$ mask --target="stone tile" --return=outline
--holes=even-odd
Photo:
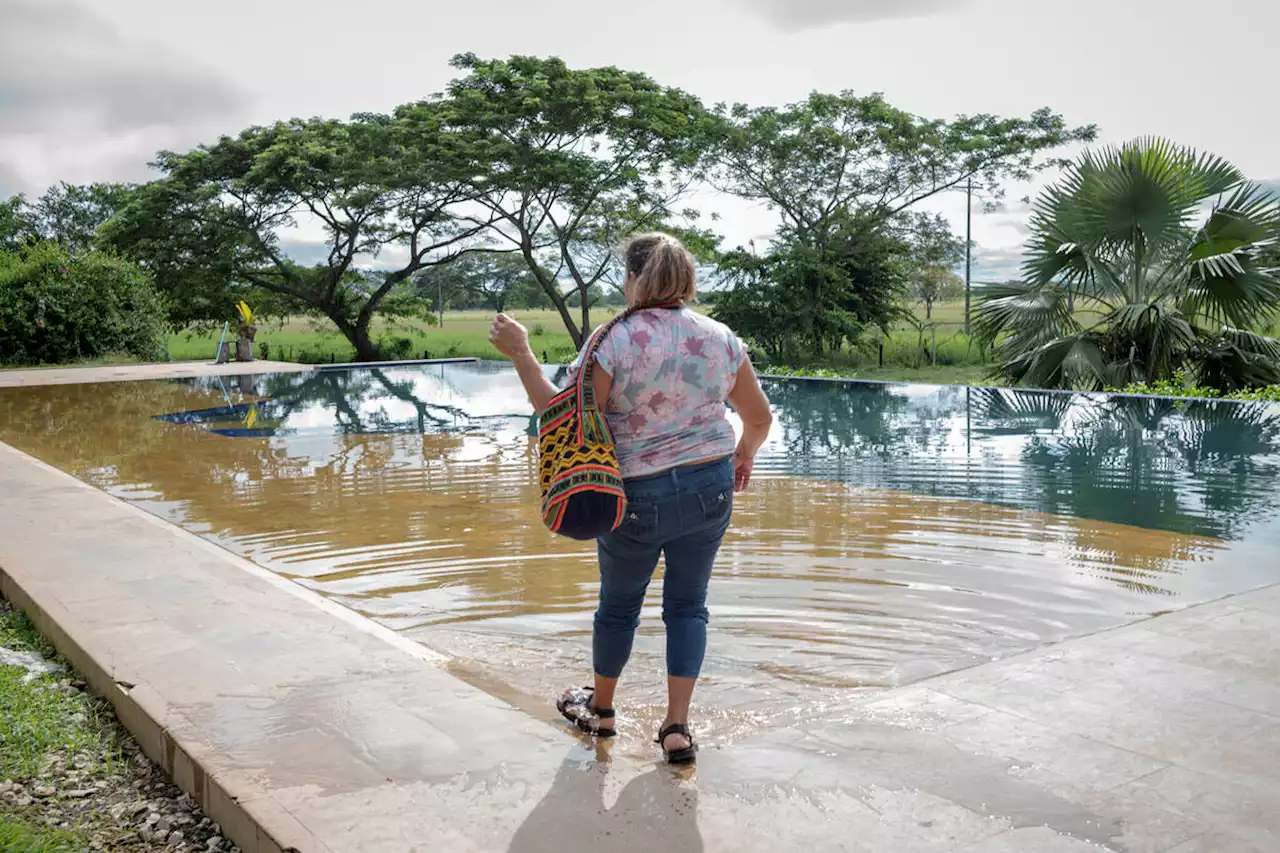
[[[999,756],[1010,760],[1009,774],[1017,778],[1037,783],[1055,792],[1073,792],[1111,789],[1149,774],[1166,766],[1163,762],[1004,712],[993,712],[986,716],[947,728],[946,735],[956,746],[979,754]]]
[[[1117,820],[1118,831],[1106,844],[1128,853],[1161,853],[1172,846],[1202,834],[1209,829],[1209,825],[1168,810],[1139,803],[1107,791],[1078,794],[1075,799],[1099,814]]]
[[[855,710],[858,717],[875,722],[917,730],[934,730],[941,727],[978,718],[988,713],[990,709],[980,705],[925,686],[911,686],[888,692],[887,696],[863,703]]]
[[[1110,848],[1060,834],[1046,827],[1032,827],[1014,830],[964,848],[965,853],[1099,853]]]
[[[1237,828],[1247,827],[1252,831],[1269,835],[1280,833],[1280,811],[1275,807],[1280,801],[1280,786],[1254,786],[1223,779],[1219,776],[1172,766],[1116,789],[1111,793],[1117,798],[1159,809],[1171,811],[1209,826]]]
[[[858,797],[887,824],[900,827],[930,842],[952,849],[976,842],[1005,832],[1013,827],[1008,819],[990,815],[982,815],[942,798],[917,790],[892,790],[873,787],[860,790]]]
[[[1280,848],[1280,836],[1269,837],[1246,837],[1226,829],[1216,829],[1166,849],[1163,853],[1273,853]]]

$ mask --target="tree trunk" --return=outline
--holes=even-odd
[[[352,329],[352,334],[347,336],[355,349],[357,361],[363,362],[378,361],[381,355],[376,344],[371,340],[368,321],[358,321]]]
[[[581,333],[582,341],[578,345],[580,349],[592,330],[590,323],[590,307],[588,297],[588,292],[579,290],[582,298],[581,305]]]
[[[926,319],[931,321],[931,316],[932,306],[933,302],[930,300],[926,300]]]
[[[371,317],[363,316],[353,322],[348,317],[329,314],[329,317],[355,350],[356,360],[362,362],[377,361],[380,355],[378,348],[371,338],[369,329]]]

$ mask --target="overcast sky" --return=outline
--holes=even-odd
[[[145,180],[148,161],[159,148],[185,148],[254,123],[295,116],[346,116],[357,111],[382,111],[440,90],[452,75],[447,62],[454,53],[559,55],[573,66],[620,65],[693,92],[706,100],[782,105],[815,90],[883,91],[894,105],[931,118],[978,112],[1023,116],[1046,105],[1076,124],[1097,123],[1104,142],[1157,133],[1225,156],[1257,180],[1280,180],[1274,52],[1280,17],[1278,0],[1228,0],[1211,8],[1185,0],[821,0],[483,0],[467,3],[420,0],[233,0],[199,4],[153,0],[0,0],[0,197],[16,191],[37,194],[53,181]],[[982,279],[1012,273],[1025,232],[1026,212],[1014,204],[1002,213],[974,216]],[[729,203],[721,229],[736,243],[770,231],[768,216]],[[955,193],[935,206],[963,233],[963,197]],[[1015,186],[1011,200],[1029,191]]]

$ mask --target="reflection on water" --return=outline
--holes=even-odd
[[[712,591],[713,635],[704,700],[729,735],[803,703],[837,701],[848,689],[893,684],[1275,580],[1280,532],[1280,409],[1265,406],[1184,404],[1000,391],[771,382],[778,419],[752,491],[742,497]],[[206,380],[0,390],[0,439],[281,572],[454,657],[459,671],[537,700],[589,672],[587,639],[597,580],[593,549],[546,533],[537,512],[531,414],[515,374],[497,365],[453,365],[389,371],[370,370]],[[651,595],[627,698],[655,707],[661,691],[661,624]]]

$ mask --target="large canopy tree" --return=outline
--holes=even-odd
[[[889,105],[879,93],[863,97],[847,91],[837,94],[814,93],[805,101],[783,107],[753,108],[740,104],[721,112],[731,126],[714,157],[713,182],[721,191],[764,204],[777,213],[799,242],[817,246],[851,214],[864,228],[874,230],[928,198],[973,182],[977,190],[998,198],[1002,180],[1026,178],[1050,162],[1040,155],[1065,144],[1094,138],[1095,127],[1069,128],[1061,117],[1044,108],[1025,119],[1007,119],[988,115],[960,116],[950,121],[921,118]]]
[[[729,307],[742,303],[776,315],[780,327],[796,314],[813,356],[837,341],[821,329],[835,321],[853,343],[857,330],[888,324],[885,306],[900,296],[902,264],[890,265],[882,250],[893,240],[901,245],[891,253],[910,266],[943,266],[955,244],[940,240],[946,224],[912,210],[916,205],[939,193],[973,184],[988,196],[997,197],[1001,180],[1027,177],[1049,162],[1042,154],[1055,147],[1094,136],[1093,127],[1070,129],[1059,116],[1042,109],[1026,119],[1004,119],[986,115],[959,117],[951,121],[924,119],[891,106],[879,95],[862,97],[846,91],[839,94],[812,94],[806,101],[780,108],[751,108],[741,105],[719,111],[728,126],[711,156],[710,180],[720,191],[763,204],[780,216],[781,229],[757,269],[767,270],[771,286],[760,292],[757,280],[736,275],[736,286],[756,287],[758,292],[729,298]],[[879,298],[859,291],[838,292],[856,282],[885,282],[888,288]],[[924,253],[939,259],[923,263],[901,244],[932,245]],[[791,337],[797,332],[775,329],[769,335]],[[859,255],[869,259],[867,268],[855,267]],[[873,244],[869,250],[856,249],[862,240]],[[805,312],[817,312],[812,323],[804,318]]]
[[[989,287],[978,310],[979,330],[997,345],[1001,374],[1013,382],[1042,387],[1098,389],[1171,378],[1179,370],[1189,370],[1197,383],[1225,390],[1280,382],[1280,343],[1257,332],[1280,306],[1280,275],[1266,258],[1280,237],[1280,201],[1224,160],[1158,139],[1142,140],[1085,154],[1036,202],[1032,223],[1033,236],[1021,283]]]
[[[466,74],[449,85],[447,97],[403,108],[396,114],[399,121],[413,122],[444,109],[449,117],[449,129],[467,140],[467,153],[471,160],[472,223],[486,229],[490,247],[519,254],[559,313],[576,346],[590,330],[591,295],[616,272],[618,262],[613,251],[625,238],[638,232],[687,224],[694,212],[677,208],[697,177],[697,169],[719,125],[697,98],[679,90],[660,86],[643,74],[612,68],[572,69],[556,58],[513,57],[509,60],[483,60],[471,54],[456,57],[452,64]],[[575,321],[568,297],[575,292],[580,300],[579,316]]]
[[[193,313],[184,319],[202,319],[242,288],[252,288],[282,298],[292,306],[328,317],[351,343],[361,361],[376,358],[379,352],[370,332],[374,315],[405,303],[386,298],[418,270],[453,259],[489,224],[483,220],[460,224],[450,210],[471,195],[459,160],[456,136],[445,128],[445,107],[427,103],[416,107],[410,120],[364,113],[349,120],[296,120],[255,128],[186,154],[162,153],[157,164],[165,176],[139,189],[120,214],[104,228],[105,237],[151,268],[159,284]],[[298,226],[323,232],[327,257],[309,267],[290,259],[287,241]],[[378,277],[361,274],[356,264],[375,258],[384,269]]]

